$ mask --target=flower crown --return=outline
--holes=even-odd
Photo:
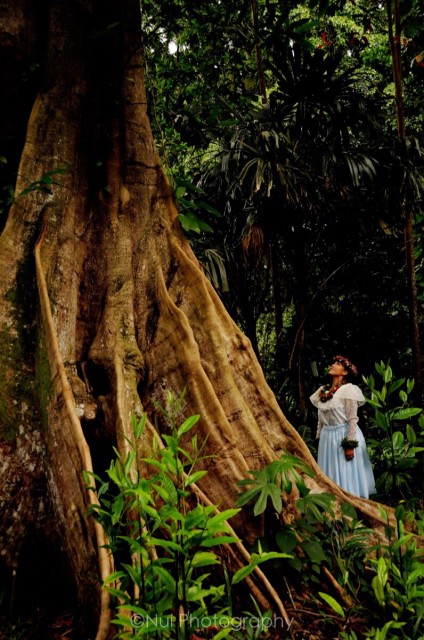
[[[336,362],[341,364],[351,375],[356,376],[358,375],[358,371],[357,367],[346,358],[340,355],[336,355],[333,360],[333,362]]]

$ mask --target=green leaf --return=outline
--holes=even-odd
[[[407,392],[409,396],[414,388],[415,384],[415,380],[413,379],[408,379],[407,382]]]
[[[227,544],[231,544],[239,541],[239,539],[229,535],[227,536],[218,536],[213,538],[209,538],[200,542],[201,547],[211,547],[219,545]]]
[[[404,436],[402,432],[398,431],[397,431],[393,433],[392,438],[392,442],[395,449],[396,449],[400,448],[403,444],[404,440]]]
[[[312,541],[310,542],[306,542],[302,544],[302,547],[305,551],[311,560],[315,563],[320,564],[327,559],[322,547],[318,542]]]
[[[222,214],[210,204],[202,200],[197,200],[196,199],[195,204],[196,207],[207,211],[216,217],[222,217]]]
[[[228,509],[216,514],[211,518],[210,518],[207,524],[208,527],[213,527],[220,523],[225,523],[229,519],[233,517],[239,513],[241,509]]]
[[[213,232],[212,227],[203,221],[197,216],[191,212],[186,214],[179,214],[178,217],[180,221],[181,225],[186,232],[193,232],[197,233],[206,232]]]
[[[271,498],[272,503],[275,510],[279,514],[282,510],[282,501],[280,489],[276,485],[272,484],[267,484],[262,490],[256,503],[254,507],[254,515],[257,516],[264,512],[266,508],[267,504],[268,498]]]
[[[395,412],[391,415],[392,420],[405,420],[415,416],[421,413],[422,409],[421,408],[413,407],[409,407],[411,408],[407,408],[401,409]]]
[[[402,389],[399,393],[399,397],[402,403],[406,403],[408,401],[408,397],[407,393],[403,390]]]
[[[174,176],[173,179],[176,185],[185,187],[185,189],[190,191],[194,193],[203,193],[202,189],[201,189],[194,184],[190,181],[186,179],[180,177]]]
[[[290,553],[296,547],[297,543],[297,538],[293,531],[288,530],[284,530],[280,531],[276,534],[276,541],[278,546],[283,552]]]
[[[268,552],[261,555],[256,554],[252,554],[251,558],[251,562],[247,566],[243,567],[236,572],[233,577],[231,583],[232,585],[237,584],[240,582],[253,572],[258,565],[268,560],[278,558],[282,559],[286,558],[290,559],[293,557],[290,555],[285,553],[273,552]]]
[[[166,540],[161,538],[157,538],[152,535],[149,539],[149,543],[162,548],[170,550],[177,551],[181,553],[183,552],[182,546],[174,541],[170,540]]]
[[[389,395],[393,393],[403,385],[405,381],[405,378],[402,378],[394,382],[390,385],[388,389],[388,393]]]
[[[344,618],[345,614],[340,604],[331,596],[325,593],[321,592],[319,592],[319,596],[339,615]]]
[[[382,376],[384,375],[384,371],[383,366],[384,368],[384,364],[383,362],[380,366],[378,363],[375,363],[375,368],[377,372],[380,376]]]
[[[328,513],[333,514],[332,504],[335,499],[334,495],[325,493],[317,494],[311,493],[303,498],[299,498],[296,502],[296,505],[300,512],[306,515],[311,514],[319,521],[323,520],[324,513]]]
[[[144,431],[147,419],[147,414],[143,414],[140,420],[137,420],[137,416],[133,413],[131,416],[131,423],[133,432],[136,439],[140,438],[140,437],[143,432]]]
[[[220,561],[216,554],[212,552],[206,552],[201,551],[196,553],[193,557],[192,562],[192,566],[197,567],[207,566],[220,563]]]
[[[391,381],[393,376],[393,372],[390,366],[388,365],[384,370],[383,375],[383,379],[385,383],[387,383]]]
[[[415,444],[417,440],[417,436],[413,428],[410,424],[406,424],[406,439],[408,440],[409,444]]]
[[[372,580],[372,587],[374,591],[374,593],[380,605],[385,606],[385,602],[384,589],[380,578],[377,574]]]
[[[367,403],[375,408],[380,408],[382,407],[381,403],[375,400],[369,399],[371,398],[366,398],[366,401]]]
[[[177,433],[179,439],[180,437],[191,429],[192,429],[195,424],[199,421],[200,417],[200,415],[193,415],[186,419],[182,425],[178,428]]]
[[[183,197],[186,192],[186,188],[183,186],[178,186],[175,192],[175,196],[177,200],[178,200]]]
[[[420,565],[418,565],[414,570],[409,573],[406,580],[408,586],[414,583],[420,578],[424,576],[424,564]]]
[[[384,430],[385,431],[387,431],[389,427],[389,422],[388,417],[384,414],[377,410],[376,409],[375,416],[375,420],[378,426]]]
[[[206,470],[201,470],[203,471],[198,471],[188,476],[187,477],[184,481],[184,485],[182,486],[186,487],[197,482],[204,476],[208,473]]]
[[[357,513],[354,507],[348,503],[343,503],[341,508],[342,514],[346,516],[355,520],[357,520]]]
[[[176,583],[171,573],[162,566],[160,566],[157,564],[152,564],[152,572],[161,579],[165,587],[169,593],[174,593],[176,588]]]

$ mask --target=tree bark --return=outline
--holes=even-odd
[[[411,199],[408,195],[409,188],[408,179],[401,196],[401,207],[404,218],[404,238],[409,299],[410,323],[413,373],[415,382],[414,395],[418,404],[422,406],[423,398],[423,392],[421,366],[421,344],[419,324],[418,299],[415,265],[415,246],[413,230],[413,215]],[[388,19],[388,30],[395,94],[395,110],[398,138],[404,148],[406,138],[406,130],[404,110],[401,48],[401,25],[400,0],[386,0],[386,8]]]
[[[46,541],[46,553],[60,555],[70,587],[84,619],[80,637],[108,638],[110,619],[107,595],[98,584],[112,569],[103,534],[85,514],[96,493],[86,490],[83,475],[84,468],[101,475],[109,465],[113,446],[124,452],[132,413],[148,412],[149,422],[141,444],[149,453],[154,433],[155,402],[165,405],[167,388],[177,393],[187,386],[183,417],[200,412],[198,439],[207,438],[208,473],[196,489],[200,498],[225,508],[235,505],[237,481],[247,476],[248,469],[259,469],[287,450],[311,464],[317,476],[308,482],[313,491],[332,491],[340,501],[352,503],[369,524],[383,527],[375,504],[346,495],[320,472],[302,439],[284,417],[265,380],[248,339],[241,334],[203,274],[179,226],[174,200],[156,154],[147,114],[141,51],[139,3],[135,0],[44,0],[34,22],[29,1],[17,0],[4,4],[3,43],[13,36],[15,57],[27,46],[25,32],[37,27],[37,38],[48,43],[42,51],[40,85],[31,110],[16,183],[16,196],[32,185],[25,197],[16,197],[0,239],[0,475],[2,580],[11,601],[18,592],[10,585],[27,583],[30,572],[25,560],[31,536]],[[231,523],[241,538],[250,542],[258,531],[244,511]],[[272,589],[259,580],[257,590],[271,606],[277,607]],[[65,167],[65,174],[53,174],[59,184],[46,188],[46,175]],[[31,589],[33,595],[40,587],[39,576]],[[236,549],[241,562],[245,550]]]

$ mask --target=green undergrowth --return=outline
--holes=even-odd
[[[319,637],[339,637],[349,640],[360,638],[422,640],[424,636],[422,631],[424,611],[424,549],[419,547],[424,531],[424,514],[421,510],[411,511],[400,503],[395,511],[396,527],[388,526],[389,518],[383,507],[379,507],[381,516],[386,522],[385,541],[378,540],[375,533],[360,520],[354,508],[346,504],[342,505],[341,514],[336,516],[334,506],[335,497],[329,494],[310,494],[300,472],[312,475],[312,471],[301,461],[291,456],[283,455],[281,460],[273,462],[263,470],[251,472],[251,477],[239,483],[244,490],[238,501],[238,506],[253,507],[253,515],[265,517],[267,535],[256,542],[267,551],[283,551],[293,557],[273,560],[265,569],[273,582],[277,583],[282,575],[296,594],[301,594],[297,608],[302,610],[302,618]],[[292,524],[285,524],[280,517],[295,486],[300,497],[295,499],[297,517]],[[330,574],[337,582],[337,588],[327,579]]]
[[[375,363],[375,374],[362,378],[367,386],[366,393],[366,437],[376,479],[377,496],[376,500],[395,507],[401,499],[413,508],[423,502],[424,494],[424,485],[422,475],[424,444],[424,415],[421,407],[414,406],[413,394],[415,385],[413,379],[401,378],[397,379],[389,363]]]
[[[282,551],[265,552],[259,547],[251,556],[250,563],[234,572],[225,552],[225,547],[238,541],[227,522],[239,513],[239,508],[219,510],[217,505],[202,505],[190,488],[208,473],[200,467],[205,460],[204,446],[192,432],[201,416],[191,416],[179,426],[176,421],[181,401],[168,394],[168,411],[162,409],[170,430],[160,435],[164,448],[155,440],[151,456],[143,455],[142,442],[147,416],[139,420],[132,418],[132,437],[127,440],[128,453],[122,456],[118,451],[107,472],[107,480],[88,473],[86,479],[88,489],[93,490],[92,480],[96,479],[100,504],[90,508],[89,515],[99,521],[105,530],[117,569],[102,585],[112,596],[118,638],[143,638],[190,640],[191,636],[240,639],[248,637],[262,637],[272,618],[271,612],[262,613],[252,601],[249,612],[237,611],[233,600],[234,592],[259,564],[288,556]]]
[[[141,445],[146,418],[132,420],[132,438],[128,440],[129,450],[124,457],[117,452],[104,480],[89,473],[85,478],[91,491],[93,478],[97,481],[100,504],[89,512],[105,529],[117,569],[104,583],[114,602],[117,638],[143,638],[189,640],[199,638],[268,639],[298,637],[300,627],[316,638],[340,637],[345,640],[399,638],[422,640],[421,630],[424,611],[424,576],[423,553],[418,543],[424,532],[424,515],[401,504],[395,509],[395,528],[387,524],[384,541],[378,539],[374,531],[361,521],[353,507],[345,504],[337,516],[334,496],[326,493],[312,494],[305,484],[305,476],[313,476],[312,470],[299,458],[286,453],[262,470],[251,471],[249,477],[239,483],[242,491],[234,508],[219,513],[215,506],[202,506],[191,492],[191,486],[206,475],[206,470],[198,467],[205,461],[204,444],[198,442],[194,429],[200,416],[192,416],[178,426],[172,416],[180,409],[171,394],[174,409],[165,414],[171,426],[169,432],[162,434],[163,448],[157,442],[150,457],[143,456]],[[257,565],[266,561],[263,570],[286,603],[288,614],[294,622],[291,632],[286,622],[277,630],[276,616],[272,611],[262,612],[253,600],[245,611],[236,590]],[[251,562],[233,574],[224,549],[236,541],[227,524],[241,509],[248,509],[252,518],[264,517],[266,535],[256,541],[250,550]],[[296,507],[296,518],[289,525],[280,517],[290,505]],[[380,506],[380,516],[388,522],[388,514]]]

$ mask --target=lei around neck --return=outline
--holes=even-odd
[[[346,384],[345,380],[344,382],[341,383],[337,385],[333,385],[327,384],[322,387],[319,392],[319,400],[324,403],[327,402],[332,398],[339,388]]]

